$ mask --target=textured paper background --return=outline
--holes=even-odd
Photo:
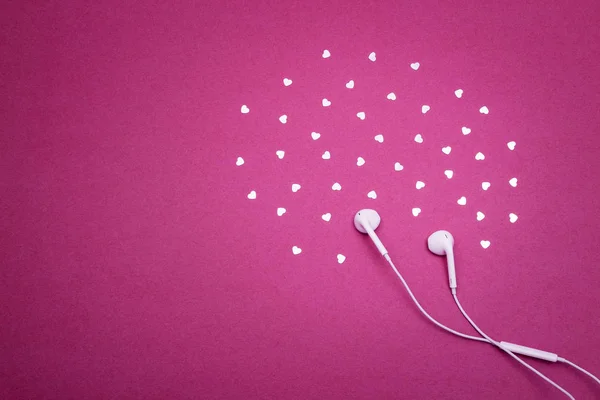
[[[492,337],[553,351],[599,374],[599,188],[599,7],[594,1],[534,3],[414,2],[228,2],[221,4],[150,2],[131,4],[104,2],[9,3],[2,14],[0,51],[2,107],[0,248],[2,252],[0,396],[9,399],[154,398],[189,399],[561,399],[563,395],[495,348],[445,334],[422,317],[368,239],[354,230],[351,218],[360,207],[375,207],[384,219],[378,232],[418,299],[433,316],[457,330],[472,333],[449,296],[444,260],[427,252],[424,239],[434,230],[449,229],[455,236],[459,297],[472,318]],[[600,389],[584,376],[562,365],[530,362],[581,399],[600,397]],[[421,145],[412,140],[418,132],[425,138]],[[446,168],[455,171],[452,180],[443,175]],[[489,191],[482,190],[481,181],[492,182]],[[484,152],[486,160],[475,161],[475,153]],[[509,212],[520,217],[512,225]],[[517,188],[507,182],[517,176]],[[416,190],[417,179],[427,186]],[[330,190],[335,181],[343,190]],[[375,189],[377,200],[366,198]],[[291,184],[303,186],[293,194]],[[373,140],[381,132],[384,143]]]

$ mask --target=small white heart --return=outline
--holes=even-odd
[[[322,219],[327,222],[329,222],[331,218],[331,213],[326,213],[322,215]]]
[[[365,113],[366,112],[359,112],[356,114],[359,119],[364,120],[366,116]]]
[[[485,217],[484,213],[483,213],[479,211],[477,213],[477,220],[480,221],[484,219]]]
[[[511,151],[515,149],[516,143],[515,141],[512,141],[507,143],[507,146]]]
[[[294,82],[291,79],[285,78],[283,80],[284,86],[289,86]]]
[[[282,216],[284,213],[285,215],[286,209],[282,207],[278,207],[280,208],[277,208],[277,214],[278,216]]]
[[[467,200],[465,196],[463,196],[456,202],[460,205],[464,205],[462,206],[466,205],[467,201]]]
[[[488,190],[488,189],[491,185],[491,183],[489,182],[482,182],[481,186],[484,191]]]
[[[279,159],[283,159],[285,154],[285,151],[281,150],[277,150],[279,151],[276,151],[276,154]]]
[[[453,176],[453,171],[451,170],[445,170],[444,173],[448,179],[451,179]]]
[[[421,213],[421,209],[416,207],[414,208],[412,208],[412,212],[413,216],[417,216]]]
[[[388,94],[387,97],[388,100],[396,100],[396,96],[395,93],[392,92]]]
[[[445,146],[447,147],[442,148],[442,152],[447,155],[449,155],[451,151],[451,147],[449,146]]]
[[[417,181],[416,184],[416,189],[420,190],[421,189],[424,187],[425,187],[425,183],[421,181]]]
[[[344,255],[340,254],[337,255],[337,260],[339,264],[342,264],[346,259],[346,257]]]
[[[302,251],[302,249],[296,246],[293,246],[292,251],[294,255],[297,255],[301,253]]]
[[[411,63],[410,66],[414,71],[415,69],[415,71],[419,69],[420,65],[420,63],[418,62],[413,62],[415,63]]]
[[[250,109],[245,105],[242,105],[241,108],[241,113],[245,114],[249,113]]]
[[[456,89],[454,93],[457,98],[461,98],[463,94],[463,90],[461,89]]]
[[[253,190],[247,195],[248,199],[256,199],[256,192]]]
[[[394,165],[395,172],[396,171],[400,171],[404,169],[403,165],[398,162],[397,161]]]
[[[423,143],[423,138],[421,134],[417,134],[414,139],[415,142],[419,143]]]
[[[365,160],[361,157],[358,157],[357,160],[357,166],[359,166],[359,167],[365,164]]]
[[[336,191],[340,191],[342,188],[340,184],[336,182],[332,186],[332,190]]]
[[[373,190],[371,190],[367,195],[368,198],[372,199],[376,199],[377,197],[377,195],[375,191]]]
[[[462,126],[464,127],[461,128],[461,132],[462,130],[463,135],[467,135],[471,133],[471,129],[467,127]]]
[[[516,214],[512,213],[509,214],[509,219],[511,223],[515,223],[517,221],[518,217]]]
[[[279,117],[279,121],[283,124],[287,123],[287,115],[283,115]]]
[[[346,86],[346,88],[350,89],[354,88],[354,82],[353,80],[349,80],[351,81],[347,82],[345,86]]]
[[[323,107],[327,107],[331,105],[331,101],[327,100],[329,99],[324,98],[323,97],[322,102]]]
[[[377,142],[382,143],[383,143],[384,139],[383,135],[381,134],[379,134],[374,137],[374,138]]]
[[[374,52],[372,52],[370,53],[368,58],[373,62],[377,61],[376,60],[376,53]]]
[[[517,178],[514,177],[509,180],[509,183],[512,187],[516,187],[517,185],[517,180],[518,182]]]
[[[301,186],[300,184],[292,184],[292,191],[294,192],[298,192],[296,191],[300,190]]]
[[[312,139],[315,140],[319,139],[321,135],[319,134],[321,133],[316,132],[312,132],[311,135]]]
[[[322,54],[322,57],[325,58],[329,58],[331,55],[329,51],[328,50],[324,50]]]
[[[426,105],[423,105],[422,108],[422,113],[425,114],[430,110],[430,106]]]
[[[484,160],[485,158],[484,154],[480,152],[478,152],[475,157],[476,160]]]
[[[240,166],[244,164],[244,159],[242,157],[238,157],[236,163],[237,166]]]
[[[479,113],[485,114],[489,114],[489,110],[486,106],[482,106],[479,111],[481,112]]]
[[[483,241],[480,241],[481,246],[485,249],[487,249],[490,245],[491,244],[490,241],[485,240],[481,240]]]
[[[325,160],[329,160],[331,156],[329,151],[325,151],[322,156],[323,159]]]

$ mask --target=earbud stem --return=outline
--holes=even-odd
[[[448,246],[446,249],[446,254],[448,269],[449,282],[449,286],[451,289],[454,294],[455,294],[457,285],[454,259],[453,250],[452,246]]]
[[[381,241],[378,237],[374,230],[372,229],[368,223],[364,225],[365,229],[372,240],[383,257],[384,256],[389,253],[388,252]]]

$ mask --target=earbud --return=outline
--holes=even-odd
[[[427,241],[429,250],[433,253],[441,256],[445,255],[447,259],[449,283],[452,293],[456,293],[457,284],[456,279],[455,267],[453,251],[454,239],[449,231],[439,230],[430,235]]]
[[[378,213],[374,210],[370,209],[362,209],[355,214],[354,220],[354,224],[357,230],[362,233],[367,233],[370,237],[378,249],[382,256],[384,256],[388,253],[386,249],[376,234],[375,231],[381,222],[381,218]]]

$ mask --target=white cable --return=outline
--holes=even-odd
[[[572,395],[559,385],[534,368],[514,354],[510,351],[505,348],[498,342],[494,340],[484,333],[472,320],[467,314],[462,307],[458,299],[456,294],[453,294],[454,299],[458,307],[463,315],[467,320],[479,334],[485,338],[491,343],[495,345],[504,351],[523,365],[532,371],[552,385],[558,389],[571,399],[573,400],[575,399]]]
[[[586,374],[596,381],[599,385],[600,383],[600,379],[588,371],[572,362],[561,357],[558,357],[558,361],[565,363],[573,367]]]

